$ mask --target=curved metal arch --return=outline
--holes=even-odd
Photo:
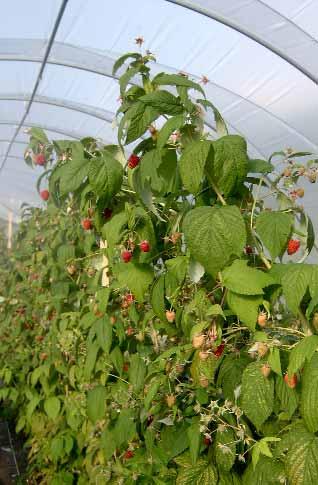
[[[216,21],[230,28],[254,41],[270,51],[291,65],[304,75],[314,83],[318,86],[318,78],[312,73],[307,69],[287,54],[280,49],[274,46],[272,43],[268,42],[257,35],[240,26],[234,22],[222,16],[201,7],[195,5],[186,0],[164,0],[169,3],[178,5],[189,10],[196,12],[206,17]]]
[[[80,70],[117,80],[118,76],[112,74],[112,66],[116,60],[108,56],[102,56],[101,54],[87,51],[85,55],[89,61],[80,63],[74,61],[77,53],[84,51],[78,47],[56,42],[53,47],[51,54],[47,62],[49,64]],[[6,42],[5,54],[1,54],[1,38],[0,41],[0,60],[31,62],[40,62],[40,55],[34,55],[34,50],[40,53],[43,46],[43,41],[28,39],[23,39],[24,52],[29,51],[27,55],[20,56],[16,54],[16,49],[15,42],[20,42],[22,41],[12,39]],[[215,82],[209,80],[209,84],[227,92],[241,100],[252,105],[257,109],[267,114],[280,123],[293,133],[297,134],[300,137],[307,143],[316,146],[314,142],[309,139],[302,133],[290,125],[284,120],[264,107]],[[172,72],[178,72],[174,68],[160,64],[155,64],[158,68]],[[253,143],[245,134],[245,137],[249,143],[260,155],[265,156]],[[68,51],[68,60],[62,58],[58,51],[62,49]],[[198,76],[189,73],[194,79],[199,80]],[[238,132],[236,128],[228,122],[228,125]],[[81,55],[82,60],[85,56]],[[91,60],[95,60],[94,64]]]
[[[7,139],[0,139],[0,143],[10,143],[11,140]],[[21,144],[25,145],[29,144],[26,142],[14,140],[16,141],[13,143],[17,144]]]
[[[70,131],[61,130],[55,127],[53,128],[48,125],[40,125],[36,123],[26,123],[22,125],[22,126],[26,128],[34,127],[35,128],[40,128],[44,130],[47,130],[60,135],[65,135],[69,137],[74,139],[79,140],[85,136],[87,135],[80,135]],[[0,120],[0,125],[13,126],[18,126],[20,122],[15,122],[3,120]]]
[[[96,118],[109,123],[112,123],[115,114],[107,110],[99,109],[95,109],[89,106],[78,103],[71,102],[67,100],[38,95],[36,95],[33,100],[33,103],[44,104],[50,105],[82,113]],[[17,94],[0,94],[0,100],[7,101],[18,101],[29,102],[31,97],[29,95]]]

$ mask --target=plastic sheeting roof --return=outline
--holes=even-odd
[[[144,48],[156,54],[155,71],[186,72],[198,80],[204,75],[210,80],[205,87],[208,96],[220,110],[229,126],[230,132],[243,134],[247,138],[251,157],[266,158],[275,150],[290,146],[296,149],[317,152],[318,140],[317,120],[318,104],[318,0],[64,0],[26,1],[10,0],[2,4],[0,30],[0,167],[0,216],[6,214],[8,206],[17,214],[22,202],[40,204],[35,189],[35,181],[41,169],[31,170],[22,161],[28,138],[24,131],[26,127],[37,126],[46,129],[49,137],[78,139],[89,134],[106,142],[116,142],[116,130],[113,125],[114,114],[118,106],[119,88],[111,73],[114,60],[123,53],[138,49],[134,42],[135,37],[142,36],[145,40]],[[313,213],[317,205],[314,186],[308,187],[305,205]],[[213,126],[213,120],[208,118],[207,123]]]

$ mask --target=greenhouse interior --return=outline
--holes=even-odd
[[[3,2],[0,29],[0,353],[0,485],[318,485],[318,240],[314,239],[318,231],[318,0],[13,0]]]

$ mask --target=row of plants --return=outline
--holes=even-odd
[[[152,78],[149,63],[154,60],[151,54],[130,53],[118,59],[113,70],[123,69],[119,82],[121,102],[118,112],[118,145],[103,145],[90,137],[80,141],[48,140],[43,130],[32,129],[25,162],[45,168],[38,182],[38,190],[47,208],[25,208],[8,268],[2,268],[0,287],[0,376],[5,385],[0,390],[1,404],[14,411],[17,430],[25,433],[29,459],[28,482],[55,485],[75,484],[268,485],[272,484],[311,485],[318,481],[318,266],[304,263],[315,244],[312,223],[300,204],[307,181],[315,182],[318,164],[311,154],[290,149],[274,153],[270,160],[249,159],[246,141],[241,136],[228,134],[225,122],[213,104],[206,99],[202,86],[183,74],[158,74]],[[215,118],[215,131],[206,129],[205,113],[211,111]]]

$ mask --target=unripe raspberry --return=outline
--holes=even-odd
[[[261,371],[262,375],[266,378],[269,377],[269,376],[271,372],[271,368],[269,364],[265,364],[261,367]]]

